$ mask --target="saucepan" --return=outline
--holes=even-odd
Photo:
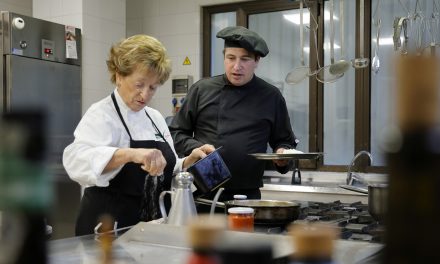
[[[381,223],[385,222],[385,217],[387,213],[388,193],[388,184],[384,183],[372,183],[368,185],[368,191],[363,188],[349,185],[340,185],[342,188],[361,193],[368,194],[368,211],[373,218],[377,221]]]
[[[233,200],[222,202],[215,202],[216,207],[224,208],[225,214],[229,208],[234,207],[248,207],[253,208],[255,212],[254,219],[255,224],[283,225],[287,225],[297,219],[298,219],[300,212],[300,206],[298,203],[289,201],[269,200],[263,200],[251,199],[247,200]],[[195,203],[210,204],[214,201],[201,198],[197,198]]]
[[[368,210],[370,214],[376,221],[381,222],[385,221],[387,211],[388,195],[388,185],[386,184],[370,184],[368,187]]]

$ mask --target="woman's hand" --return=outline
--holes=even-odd
[[[163,174],[163,172],[167,163],[160,150],[156,149],[146,149],[141,148],[137,149],[133,149],[135,152],[134,158],[133,162],[141,164],[141,168],[146,171],[152,176],[157,176]]]
[[[207,156],[207,155],[215,150],[215,148],[214,146],[209,144],[206,144],[198,148],[193,149],[190,155],[186,157],[183,163],[183,166],[181,166],[185,169],[187,168],[197,161]]]
[[[163,174],[163,171],[167,163],[160,150],[156,149],[134,148],[122,148],[116,150],[112,158],[104,169],[104,173],[115,169],[129,162],[133,162],[139,164],[141,164],[141,168],[146,171],[152,176],[157,176]]]

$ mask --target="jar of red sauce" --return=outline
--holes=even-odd
[[[230,230],[253,232],[254,230],[254,210],[253,208],[245,207],[233,207],[228,209],[228,225]]]

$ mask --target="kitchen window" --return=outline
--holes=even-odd
[[[353,156],[360,150],[372,151],[373,164],[366,169],[373,172],[385,172],[385,157],[381,147],[385,132],[394,119],[394,77],[390,64],[394,55],[392,38],[394,17],[407,15],[409,10],[415,11],[415,1],[408,0],[392,1],[380,0],[380,8],[375,12],[379,0],[334,1],[334,53],[335,61],[374,57],[378,15],[381,19],[379,55],[381,66],[378,73],[372,73],[371,66],[361,69],[349,68],[341,78],[331,83],[321,83],[313,76],[295,85],[285,83],[285,77],[293,68],[301,66],[300,59],[299,1],[263,0],[203,7],[203,76],[211,76],[223,73],[223,41],[214,36],[223,27],[234,25],[245,26],[257,32],[267,41],[270,51],[267,57],[263,58],[257,69],[256,74],[281,90],[286,100],[294,132],[300,140],[298,149],[305,152],[324,152],[324,158],[317,162],[301,161],[301,167],[330,171],[345,171]],[[305,65],[309,65],[312,70],[331,64],[330,55],[330,1],[307,1],[308,9],[304,8],[305,38],[305,45],[304,49]],[[435,1],[421,1],[416,8],[427,17],[431,17],[435,10]],[[315,50],[313,31],[309,28],[314,24],[312,14],[318,22],[317,37],[318,50]],[[422,38],[427,41],[430,36],[428,31],[424,29]],[[341,18],[341,2],[344,2],[343,14]],[[415,34],[416,27],[412,26],[411,33]],[[367,157],[360,161],[367,165]],[[438,29],[435,37],[440,39]],[[341,38],[340,28],[344,30]]]

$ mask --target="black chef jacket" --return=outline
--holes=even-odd
[[[210,78],[200,80],[192,86],[181,108],[174,118],[170,128],[177,152],[182,155],[189,155],[194,148],[207,144],[211,144],[217,147],[223,146],[220,152],[232,175],[232,179],[227,182],[224,187],[228,189],[251,189],[263,186],[262,178],[265,167],[264,161],[256,159],[248,154],[253,153],[266,153],[268,142],[273,150],[282,147],[289,149],[296,146],[296,138],[292,130],[285,101],[279,90],[255,75],[250,82],[242,86],[234,86],[229,83],[225,75],[220,75]],[[287,172],[289,168],[279,169],[283,173]]]

